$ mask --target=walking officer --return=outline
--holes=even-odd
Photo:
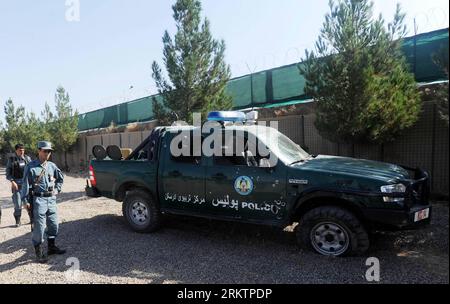
[[[25,154],[25,149],[23,144],[17,144],[15,147],[15,152],[12,156],[8,158],[6,169],[6,177],[11,183],[12,198],[14,205],[14,216],[17,228],[21,225],[22,206],[22,202],[20,192],[22,185],[22,181],[24,174],[24,170],[26,165],[31,162],[31,158]]]
[[[61,171],[53,162],[48,160],[53,150],[50,142],[44,141],[38,142],[39,158],[28,164],[25,169],[21,194],[22,199],[27,198],[33,211],[34,225],[32,240],[34,247],[38,263],[47,263],[47,255],[58,254],[64,254],[66,251],[59,248],[54,244],[58,233],[58,223],[56,197],[56,191],[60,193],[64,177]],[[47,234],[48,250],[46,255],[42,246],[45,234]]]

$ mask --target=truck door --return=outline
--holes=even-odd
[[[217,215],[258,222],[271,222],[275,223],[281,220],[284,216],[286,204],[286,170],[283,164],[280,163],[271,168],[260,166],[260,158],[256,155],[250,155],[247,144],[243,151],[234,151],[232,156],[212,156],[206,171],[206,199],[209,213]],[[229,146],[229,143],[224,145]]]
[[[181,134],[172,134],[167,131],[162,148],[162,166],[159,173],[160,179],[159,187],[160,199],[162,203],[162,209],[183,213],[198,213],[201,208],[205,203],[205,173],[206,167],[203,165],[202,156],[192,156],[192,150],[190,150],[190,156],[186,155],[174,156],[171,152],[170,146],[171,140]],[[188,136],[188,141],[183,141],[180,145],[189,145],[192,149],[192,132],[182,136]]]

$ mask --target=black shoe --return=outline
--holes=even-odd
[[[48,239],[48,255],[52,255],[54,254],[61,255],[66,253],[66,250],[58,248],[55,244],[55,240],[54,238],[52,239]]]
[[[41,264],[47,263],[48,259],[43,250],[42,245],[38,245],[34,247],[36,248],[35,249],[36,257],[38,263],[43,263]]]
[[[21,217],[19,216],[15,216],[16,223],[16,227],[20,227],[21,225]]]

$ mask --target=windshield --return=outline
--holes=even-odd
[[[284,163],[288,165],[298,162],[301,162],[311,158],[311,155],[304,151],[300,146],[296,144],[290,139],[286,136],[273,128],[266,127],[262,128],[258,128],[256,131],[256,135],[268,148],[272,152]]]

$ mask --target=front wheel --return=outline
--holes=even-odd
[[[302,245],[306,245],[322,255],[331,256],[359,255],[365,252],[369,247],[369,237],[365,229],[357,218],[350,212],[341,208],[330,206],[326,206],[313,209],[308,212],[301,218],[300,223],[297,227],[296,232],[297,239]]]
[[[122,207],[123,214],[127,221],[130,226],[134,231],[143,233],[148,232],[153,232],[157,230],[160,226],[162,218],[162,215],[157,205],[154,201],[150,194],[142,190],[134,190],[127,192]]]

